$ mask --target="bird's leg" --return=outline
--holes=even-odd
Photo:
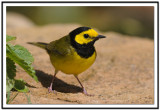
[[[76,80],[77,79],[83,90],[83,93],[88,96],[90,96],[85,89],[79,79],[77,75],[75,75]]]
[[[55,73],[53,77],[51,83],[49,88],[48,86],[48,91],[49,93],[53,91],[52,88],[53,83],[55,79],[55,77],[58,72],[59,71],[55,70]]]

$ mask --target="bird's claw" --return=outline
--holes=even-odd
[[[52,88],[50,87],[48,87],[48,91],[49,93],[53,92]]]
[[[52,90],[52,87],[48,87],[48,92],[50,93],[54,92],[52,93],[56,94],[58,93],[54,90]]]
[[[86,93],[88,92],[84,89],[86,88],[83,88],[83,94],[85,94],[87,96],[93,96],[93,95]]]

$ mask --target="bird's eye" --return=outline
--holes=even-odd
[[[88,34],[84,34],[84,38],[88,38],[90,36]]]

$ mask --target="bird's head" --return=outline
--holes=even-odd
[[[93,29],[89,27],[81,27],[77,28],[71,32],[69,34],[71,41],[72,44],[75,43],[79,45],[85,45],[83,46],[90,44],[93,46],[93,45],[98,39],[105,38],[105,36],[101,35],[100,35]]]

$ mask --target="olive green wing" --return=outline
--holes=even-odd
[[[53,54],[57,56],[65,56],[69,54],[71,54],[71,48],[70,41],[68,36],[66,36],[60,39],[49,43],[46,48],[47,52],[52,55]]]

